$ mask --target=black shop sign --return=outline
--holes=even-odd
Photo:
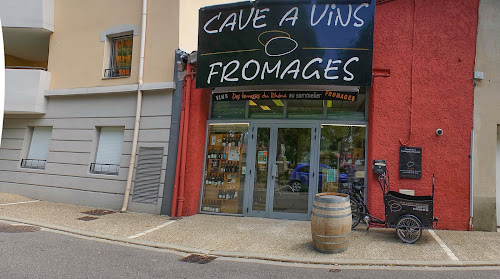
[[[279,99],[312,100],[339,100],[351,102],[355,102],[358,97],[358,93],[356,92],[323,91],[304,92],[298,91],[260,91],[258,92],[239,92],[217,93],[213,93],[212,96],[213,101],[236,101],[251,100],[253,101],[258,100]]]
[[[292,84],[360,86],[370,86],[372,74],[372,56],[375,0],[318,0],[314,1],[304,0],[294,0],[272,1],[256,0],[201,8],[199,12],[197,88],[207,88],[252,85]]]
[[[400,147],[399,171],[399,178],[406,178],[419,179],[421,178],[422,160],[422,148],[416,147]]]

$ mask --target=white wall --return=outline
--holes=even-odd
[[[46,107],[45,90],[49,90],[51,73],[43,70],[19,69],[5,69],[5,113],[45,113]]]
[[[135,93],[106,94],[101,96],[58,96],[49,98],[46,115],[39,116],[7,114],[5,118],[0,153],[0,192],[7,192],[44,200],[114,209],[121,209],[130,159],[135,119],[136,99]],[[138,147],[164,147],[158,204],[142,204],[131,202],[129,210],[159,214],[163,195],[170,130],[172,91],[144,92],[142,114],[139,135]],[[107,175],[90,173],[89,168],[90,164],[95,162],[98,139],[97,127],[111,127],[124,127],[124,137],[121,155],[119,175]],[[20,168],[20,161],[26,156],[29,145],[29,127],[48,126],[52,127],[52,133],[46,165],[44,170]]]
[[[2,0],[0,3],[0,18],[2,18],[2,26],[7,27],[41,28],[54,32],[54,0]]]
[[[497,126],[497,138],[496,159],[496,201],[497,221],[497,226],[500,226],[500,126]]]
[[[473,194],[474,230],[496,231],[498,195],[495,179],[497,171],[496,166],[497,126],[500,122],[500,89],[500,49],[500,0],[481,0],[479,7],[479,17],[476,47],[476,58],[475,71],[484,72],[484,80],[475,80],[474,97],[474,112],[473,183],[474,190]]]

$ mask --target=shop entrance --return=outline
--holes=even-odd
[[[311,163],[318,160],[314,148],[318,146],[317,127],[313,124],[254,124],[251,129],[251,136],[249,142],[249,151],[251,163],[249,165],[249,191],[247,196],[248,216],[305,220],[309,218],[312,195],[317,192],[313,190],[317,185],[317,164]]]

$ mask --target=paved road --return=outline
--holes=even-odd
[[[207,264],[186,263],[178,261],[184,254],[172,253],[157,249],[146,248],[97,240],[44,230],[36,232],[10,233],[0,233],[0,278],[288,278],[403,278],[407,279],[438,278],[500,278],[500,269],[487,268],[479,269],[414,269],[366,268],[349,269],[344,267],[314,266],[291,264],[264,264],[254,261],[227,259],[219,259]]]

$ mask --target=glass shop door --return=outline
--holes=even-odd
[[[315,124],[254,124],[251,133],[252,162],[249,180],[248,211],[247,215],[252,216],[287,219],[307,220],[309,216],[313,191],[310,190],[317,185],[317,164],[311,164],[317,160],[314,152],[317,140]]]

